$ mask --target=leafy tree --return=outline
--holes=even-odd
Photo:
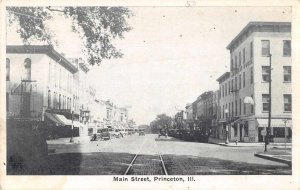
[[[159,130],[165,127],[167,128],[171,127],[172,123],[172,119],[171,117],[166,115],[167,114],[160,114],[158,115],[157,115],[156,119],[150,123],[150,127],[152,132],[155,133],[159,132]]]
[[[82,40],[84,47],[82,51],[86,57],[89,64],[93,65],[97,64],[99,65],[103,59],[119,58],[123,56],[120,50],[113,45],[115,39],[124,39],[124,33],[130,31],[132,28],[127,21],[134,13],[125,7],[61,7],[57,8],[47,7],[7,7],[9,24],[16,23],[19,27],[17,32],[19,33],[25,45],[27,45],[34,40],[46,42],[51,45],[53,45],[53,35],[49,29],[46,22],[53,18],[54,14],[61,14],[72,21],[72,31],[78,33]]]

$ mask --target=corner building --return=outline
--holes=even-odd
[[[291,48],[291,23],[285,22],[250,22],[230,43],[227,47],[230,52],[230,72],[226,72],[216,80],[219,82],[219,101],[218,130],[220,139],[225,139],[226,129],[226,125],[229,125],[228,130],[229,140],[233,141],[250,142],[264,142],[264,133],[268,124],[269,102],[270,95],[269,92],[270,53],[272,66],[271,75],[271,87],[272,91],[271,96],[272,101],[271,108],[271,142],[284,142],[287,138],[287,142],[291,142],[292,134],[292,75]]]

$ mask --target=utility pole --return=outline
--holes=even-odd
[[[283,121],[285,125],[285,153],[286,151],[286,147],[287,139],[286,135],[287,131],[287,129],[286,131],[287,127],[286,124],[290,121],[288,119],[284,119]]]
[[[271,89],[271,84],[272,80],[271,76],[272,66],[272,54],[270,54],[268,55],[269,59],[269,68],[270,66],[269,71],[269,108],[268,121],[268,125],[266,133],[265,144],[265,148],[264,152],[267,152],[267,146],[269,143],[270,138],[271,124],[271,107],[272,101],[271,96],[272,98]]]
[[[70,142],[73,143],[74,142],[73,137],[73,131],[74,125],[73,124],[74,116],[73,118],[74,111],[72,111],[71,119],[72,119],[71,133],[71,135]]]

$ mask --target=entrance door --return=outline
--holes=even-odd
[[[240,137],[240,141],[243,141],[242,134],[243,126],[244,125],[240,124],[240,131],[239,129],[240,135],[239,134]]]
[[[265,129],[263,127],[259,127],[258,130],[258,141],[260,142],[264,142],[264,139],[262,135],[261,136],[261,132]]]

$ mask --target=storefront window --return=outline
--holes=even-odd
[[[274,138],[284,138],[285,136],[285,128],[283,127],[274,127],[273,130],[273,134]]]

